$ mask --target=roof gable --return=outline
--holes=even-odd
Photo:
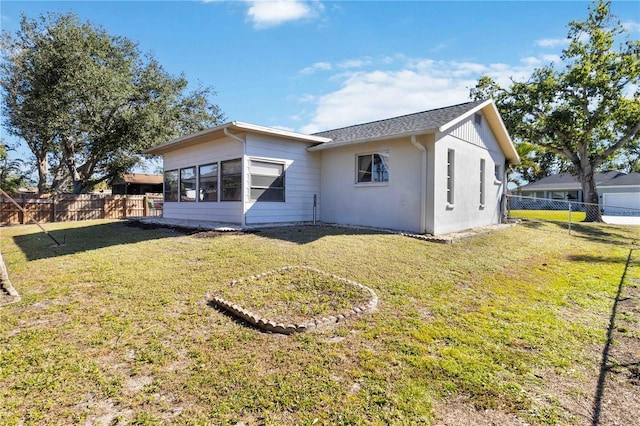
[[[493,100],[484,100],[465,103],[382,120],[316,133],[313,135],[330,138],[330,142],[324,142],[309,148],[310,151],[323,150],[346,145],[429,133],[444,132],[451,128],[455,125],[478,111],[482,111],[497,140],[507,159],[513,164],[517,164],[520,160],[514,145],[510,138]]]
[[[330,138],[332,141],[321,144],[323,148],[363,141],[367,141],[383,139],[405,135],[434,132],[462,115],[483,102],[469,102],[467,103],[420,112],[361,124],[331,130],[315,133],[314,135]]]

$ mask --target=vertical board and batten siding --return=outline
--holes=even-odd
[[[296,222],[308,222],[313,220],[313,196],[317,195],[319,207],[320,183],[320,154],[306,151],[312,144],[299,141],[278,138],[270,136],[250,133],[246,135],[246,155],[245,170],[247,187],[243,189],[246,198],[245,207],[245,224]],[[250,201],[250,160],[277,162],[285,165],[285,202],[266,202]],[[320,211],[318,207],[316,219],[320,220]]]
[[[484,116],[481,127],[475,123],[472,115],[444,133],[437,134],[434,152],[433,191],[433,222],[426,231],[435,234],[439,234],[498,223],[501,219],[501,201],[504,182],[496,182],[494,175],[494,167],[497,163],[504,169],[505,157]],[[447,206],[447,153],[449,149],[455,150],[454,206]],[[480,159],[485,159],[485,205],[480,205]]]
[[[417,232],[421,232],[421,189],[420,182],[422,157],[420,152],[408,138],[403,138],[377,142],[369,142],[321,151],[322,155],[321,191],[322,195],[321,216],[323,222],[351,225],[359,225]],[[389,153],[389,181],[381,184],[356,184],[356,159],[357,155],[385,151]]]
[[[197,171],[197,166],[234,159],[242,158],[244,150],[243,144],[230,138],[223,138],[202,143],[197,145],[168,152],[163,155],[164,171],[176,170],[195,166]],[[176,219],[201,220],[234,223],[242,223],[243,205],[242,201],[192,202],[164,202],[163,217]]]

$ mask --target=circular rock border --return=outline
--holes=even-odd
[[[247,310],[240,306],[215,295],[210,295],[214,304],[221,308],[264,331],[289,335],[289,334],[306,332],[323,328],[342,322],[348,319],[374,310],[377,306],[378,302],[378,298],[375,292],[370,288],[357,282],[332,274],[330,274],[318,269],[305,266],[286,266],[274,270],[236,280],[231,281],[229,285],[234,285],[240,282],[250,280],[255,280],[284,271],[302,269],[314,272],[354,286],[362,289],[368,292],[371,296],[367,303],[341,312],[334,316],[313,318],[300,324],[280,323],[264,317]]]

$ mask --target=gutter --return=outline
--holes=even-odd
[[[427,190],[426,185],[427,152],[426,147],[419,143],[416,139],[416,135],[411,135],[411,142],[417,149],[421,151],[421,182],[420,184],[421,192],[420,196],[421,200],[421,229],[421,233],[426,233],[426,194]]]
[[[245,204],[246,198],[245,196],[246,192],[246,175],[245,171],[246,163],[246,141],[243,139],[229,132],[228,127],[224,127],[223,131],[225,135],[241,143],[243,147],[242,164],[242,211],[241,226],[244,227],[246,226],[246,208]]]

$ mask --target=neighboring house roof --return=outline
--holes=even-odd
[[[228,136],[237,137],[237,133],[244,133],[248,132],[262,134],[287,138],[304,142],[317,143],[327,142],[330,139],[320,136],[308,135],[286,130],[267,127],[237,121],[233,121],[208,129],[192,134],[175,139],[144,151],[145,154],[160,155],[174,149],[178,146],[182,148],[208,141],[212,138]]]
[[[163,176],[155,174],[123,174],[121,178],[114,180],[112,184],[150,184],[154,185],[163,183]]]
[[[365,142],[429,133],[444,132],[463,120],[475,113],[482,110],[497,140],[509,161],[514,164],[519,163],[519,157],[495,105],[491,99],[460,104],[387,119],[316,133],[315,135],[329,138],[332,140],[309,148],[310,151],[330,149],[335,147]]]
[[[568,173],[562,173],[560,174],[552,175],[535,182],[530,183],[519,187],[519,191],[566,191],[581,190],[581,184],[579,178]],[[606,171],[595,174],[595,178],[597,187],[602,188],[617,186],[640,186],[640,173],[631,173],[627,174],[620,171]]]

